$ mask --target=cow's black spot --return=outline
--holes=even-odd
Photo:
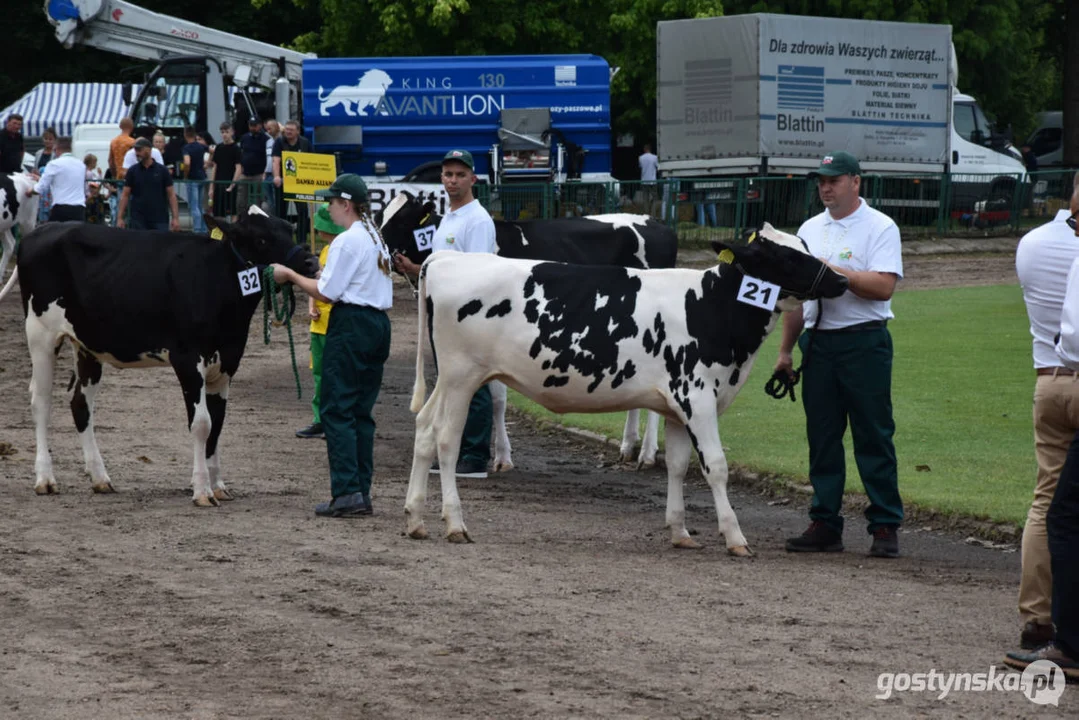
[[[489,308],[486,314],[486,318],[501,317],[511,313],[511,303],[508,298],[490,308]]]
[[[0,191],[2,191],[4,204],[0,210],[2,213],[1,217],[5,223],[10,220],[13,221],[17,218],[20,202],[19,196],[14,182],[10,176],[5,174],[0,174]]]
[[[731,373],[729,383],[733,386],[737,385],[740,375],[740,367],[735,367]]]
[[[627,360],[624,366],[615,376],[612,380],[611,385],[612,388],[618,388],[624,381],[633,377],[636,373],[636,367],[632,360]]]
[[[544,360],[541,366],[543,370],[547,370],[549,369],[551,364],[549,360]]]
[[[543,383],[544,387],[558,387],[565,386],[569,381],[569,376],[558,376],[550,375],[545,378]]]
[[[622,340],[637,337],[638,329],[633,316],[642,281],[622,268],[600,267],[587,268],[551,263],[542,263],[534,267],[523,289],[526,301],[525,316],[527,321],[536,327],[537,336],[530,350],[530,356],[536,359],[543,350],[551,354],[550,367],[563,373],[575,372],[584,378],[592,378],[586,391],[593,392],[606,378],[620,373],[618,343]]]
[[[529,354],[531,358],[535,359],[539,354],[542,347],[541,339],[537,338],[533,343],[529,350]],[[544,369],[546,369],[552,364],[548,361],[545,361],[544,365]]]
[[[462,322],[466,318],[479,312],[482,308],[483,304],[481,300],[477,299],[473,299],[458,309],[458,322]]]
[[[710,468],[702,454],[701,454],[697,439],[691,428],[687,424],[686,429],[692,444],[696,452],[703,471],[706,475],[710,473]]]

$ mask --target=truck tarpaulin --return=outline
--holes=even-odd
[[[658,23],[659,144],[661,161],[764,156],[813,158],[831,150],[844,149],[867,161],[945,164],[949,145],[951,27],[947,26],[759,14]]]

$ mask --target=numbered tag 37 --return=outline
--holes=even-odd
[[[434,234],[437,226],[429,225],[422,228],[414,229],[414,236],[416,244],[419,251],[431,250]]]
[[[246,296],[261,292],[260,278],[258,268],[253,267],[238,272],[238,280],[242,295]]]
[[[774,310],[780,291],[780,287],[757,278],[748,275],[743,278],[737,297],[737,301],[769,311]]]

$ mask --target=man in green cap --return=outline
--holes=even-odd
[[[901,242],[897,224],[859,198],[861,169],[857,159],[845,151],[826,155],[814,173],[825,211],[803,223],[798,232],[812,254],[849,279],[849,289],[841,296],[786,313],[776,371],[793,372],[792,348],[797,340],[803,355],[803,402],[807,423],[810,480],[814,490],[810,511],[811,524],[804,534],[787,540],[786,549],[792,552],[842,552],[843,518],[841,514],[845,480],[844,435],[849,421],[856,463],[870,503],[865,513],[872,539],[870,556],[893,558],[899,555],[897,530],[903,518],[893,437],[895,429],[891,400],[892,340],[886,325],[894,316],[889,303],[902,272]]]
[[[332,304],[323,302],[312,296],[308,297],[308,314],[311,319],[310,328],[310,360],[314,381],[314,390],[312,400],[313,424],[296,432],[298,438],[325,438],[320,416],[320,399],[322,372],[322,361],[326,340],[326,336]],[[322,204],[315,215],[314,226],[316,240],[325,244],[319,255],[320,268],[325,268],[330,246],[336,236],[344,232],[344,228],[335,224],[330,216],[328,204]]]
[[[327,443],[332,500],[315,506],[316,516],[342,518],[371,515],[373,511],[370,493],[372,483],[375,424],[372,412],[380,390],[384,364],[389,355],[391,332],[387,311],[392,305],[391,261],[389,252],[369,214],[366,185],[358,175],[344,173],[328,189],[316,192],[316,197],[328,198],[331,222],[346,229],[331,244],[319,279],[305,278],[285,266],[274,265],[274,278],[277,283],[292,282],[320,302],[334,304],[326,335],[320,403],[320,417]]]
[[[443,158],[441,180],[450,202],[449,210],[439,225],[432,239],[432,250],[436,252],[446,250],[468,253],[497,253],[494,223],[487,211],[474,196],[473,187],[476,181],[473,156],[468,150],[455,149],[447,152]],[[472,398],[462,438],[456,473],[460,477],[485,478],[490,457],[490,439],[493,423],[491,394],[487,385],[482,385]],[[399,253],[395,258],[397,270],[415,277],[420,267]],[[437,464],[430,472],[438,474]]]

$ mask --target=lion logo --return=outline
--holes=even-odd
[[[393,81],[386,72],[376,69],[372,69],[363,74],[356,86],[339,86],[331,90],[328,94],[324,95],[322,85],[318,89],[318,96],[320,103],[320,114],[328,117],[330,108],[340,104],[347,116],[368,116],[368,109],[373,109],[377,112],[384,96]],[[351,108],[355,104],[355,111]]]

